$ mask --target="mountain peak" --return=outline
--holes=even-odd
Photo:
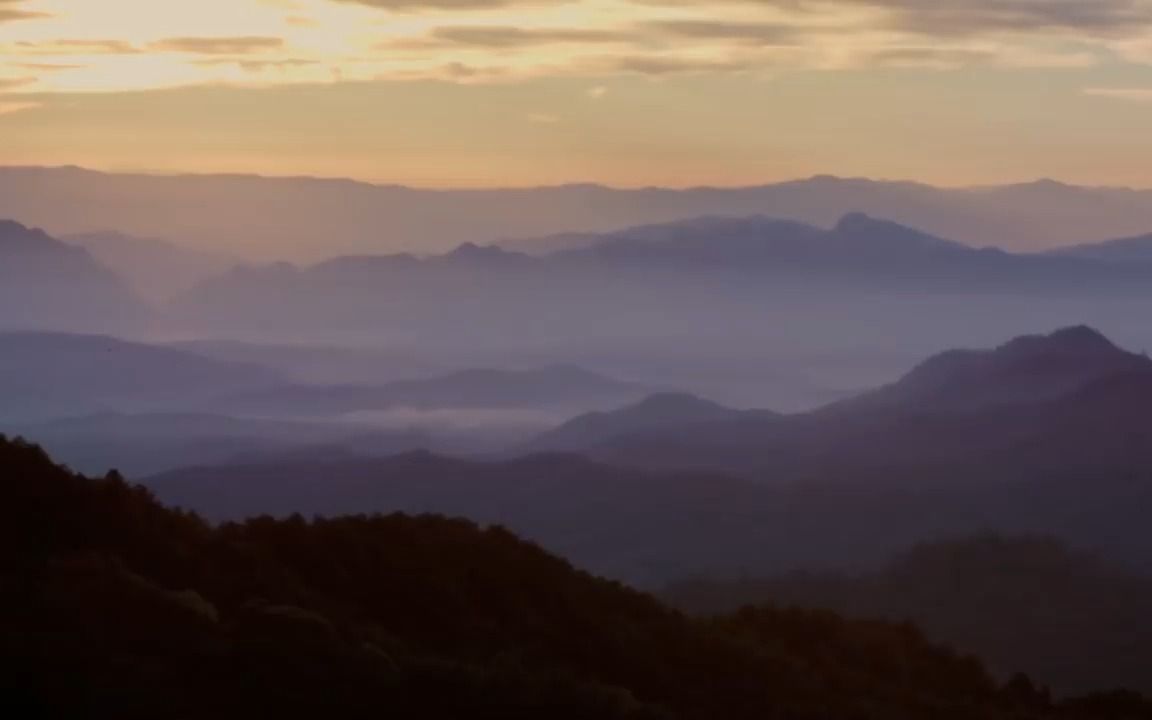
[[[26,232],[30,229],[15,220],[7,219],[0,219],[0,235],[5,235],[20,232]]]
[[[968,247],[890,220],[875,218],[863,212],[853,212],[843,215],[830,234],[857,244],[896,251],[927,248],[932,249],[971,250]]]
[[[533,452],[547,451],[586,452],[621,437],[731,419],[740,416],[741,412],[687,393],[663,392],[650,395],[638,402],[609,412],[594,412],[579,416],[544,434],[528,445],[528,449]]]
[[[935,410],[964,410],[995,405],[1009,405],[1053,399],[1076,391],[1092,383],[1117,374],[1148,371],[1152,364],[1146,357],[1123,350],[1095,329],[1081,325],[1064,328],[1046,335],[1030,335],[1019,337],[992,350],[953,350],[930,358],[915,368],[895,384],[865,397],[872,403],[891,405],[908,405]]]
[[[635,413],[666,413],[687,414],[701,412],[717,412],[728,413],[727,409],[716,403],[688,393],[663,392],[651,395],[625,410]]]
[[[511,255],[506,251],[498,246],[490,245],[481,245],[471,242],[465,242],[460,245],[449,253],[450,256],[461,258],[477,258],[500,257]]]
[[[63,248],[64,244],[51,237],[42,230],[28,227],[14,220],[6,219],[0,219],[0,246],[18,248],[48,247]]]
[[[1008,354],[1073,354],[1083,356],[1105,356],[1128,355],[1097,330],[1087,325],[1077,325],[1059,329],[1047,335],[1035,335],[1016,338],[1000,348],[997,352]]]
[[[885,221],[875,219],[866,213],[857,211],[848,213],[842,216],[834,228],[836,232],[853,231],[881,226],[886,226],[896,224]]]

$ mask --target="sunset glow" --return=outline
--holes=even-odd
[[[1152,2],[1145,0],[980,2],[944,5],[918,0],[775,0],[708,3],[691,0],[205,0],[0,0],[0,164],[78,163],[100,168],[339,175],[422,185],[518,185],[584,180],[621,184],[744,183],[830,171],[965,184],[1055,175],[1082,182],[1152,185],[1141,155],[1152,115]],[[189,107],[205,107],[213,106],[194,128],[183,127]],[[892,150],[910,142],[924,146],[925,162]],[[1045,132],[1024,135],[1040,114]],[[270,116],[282,121],[254,129],[253,124]],[[235,138],[260,137],[256,146]],[[461,135],[462,114],[471,132]]]

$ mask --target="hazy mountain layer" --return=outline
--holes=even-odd
[[[144,332],[150,320],[148,311],[121,280],[84,250],[61,242],[43,232],[12,221],[0,220],[0,330],[56,330],[71,331]]]
[[[163,237],[199,248],[267,259],[316,259],[334,254],[375,254],[401,251],[436,252],[467,242],[487,242],[568,232],[602,232],[637,225],[711,215],[748,215],[758,213],[818,225],[830,225],[847,212],[863,211],[974,245],[1021,249],[1044,249],[1102,237],[1125,237],[1148,232],[1152,224],[1152,193],[1123,189],[1081,188],[1048,181],[1022,185],[965,189],[941,189],[924,185],[826,177],[756,187],[618,190],[590,184],[531,189],[442,191],[371,185],[352,181],[242,176],[160,176],[103,174],[74,168],[8,168],[0,169],[0,216],[20,217],[60,233],[77,233],[110,228],[141,237]]]

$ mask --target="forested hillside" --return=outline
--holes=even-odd
[[[6,599],[1,631],[7,703],[19,703],[26,717],[207,717],[650,718],[863,718],[1152,717],[1149,706],[1133,695],[1112,694],[1056,705],[1023,678],[999,688],[977,661],[931,644],[909,625],[845,620],[829,612],[759,608],[712,620],[690,620],[647,596],[590,576],[503,531],[439,517],[365,516],[324,519],[257,519],[218,527],[158,504],[145,490],[128,485],[116,475],[88,480],[54,464],[35,446],[0,439],[0,497],[7,514],[0,533],[0,584]]]

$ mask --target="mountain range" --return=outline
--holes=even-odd
[[[592,185],[496,190],[425,190],[336,179],[278,178],[233,175],[169,176],[100,173],[73,167],[0,167],[0,216],[20,217],[61,234],[76,234],[109,227],[139,237],[161,237],[194,247],[256,259],[317,260],[327,256],[443,251],[467,242],[484,243],[558,233],[604,232],[632,226],[710,215],[743,216],[757,213],[826,227],[848,212],[862,211],[977,246],[993,245],[1012,250],[1043,250],[1096,238],[1125,237],[1146,233],[1152,225],[1152,192],[1127,189],[1076,187],[1048,180],[1009,186],[948,189],[919,184],[821,176],[790,182],[740,188],[620,189]]]
[[[690,468],[730,472],[770,482],[831,474],[908,476],[918,468],[947,466],[949,479],[969,470],[986,479],[1029,472],[1073,473],[1091,458],[1103,468],[1139,467],[1150,460],[1144,420],[1152,420],[1152,359],[1120,349],[1093,329],[1073,326],[1045,336],[1023,336],[991,351],[950,351],[927,360],[892,385],[806,413],[781,418],[736,416],[714,423],[698,423],[668,430],[650,429],[601,441],[583,450],[604,461],[665,469]],[[1126,432],[1106,433],[1104,428],[1124,428]],[[926,475],[937,479],[939,470]]]
[[[504,525],[597,572],[647,585],[701,573],[731,574],[873,567],[905,546],[927,538],[995,530],[1011,534],[1045,533],[1138,565],[1152,567],[1152,541],[1142,510],[1152,499],[1152,371],[1144,358],[1119,349],[1088,328],[1071,328],[1045,336],[1024,338],[978,355],[982,363],[962,362],[962,373],[937,375],[935,390],[925,390],[919,369],[903,382],[856,400],[797,415],[732,411],[679,397],[670,403],[687,410],[685,424],[672,427],[640,408],[582,419],[543,438],[590,440],[579,455],[554,452],[500,461],[460,460],[423,453],[380,459],[351,457],[310,462],[305,457],[236,466],[185,469],[143,479],[165,501],[225,520],[263,512],[336,514],[366,510],[450,513]],[[1049,380],[997,402],[954,404],[958,395],[989,398],[978,386],[995,387],[1019,369],[1018,356],[1032,363],[1037,377]],[[625,428],[625,434],[606,441],[588,428]],[[910,399],[886,401],[906,394],[908,384],[920,388]],[[1080,357],[1085,369],[1070,368],[1067,358]]]
[[[626,342],[649,348],[676,337],[697,345],[733,346],[745,338],[740,355],[781,344],[798,352],[823,352],[869,323],[883,336],[912,324],[926,342],[946,342],[953,326],[1016,334],[1039,323],[1100,320],[1128,336],[1141,332],[1133,323],[1119,324],[1148,300],[1152,267],[1047,253],[1023,254],[971,247],[856,212],[827,229],[764,217],[698,219],[602,235],[589,245],[540,256],[468,244],[441,256],[350,256],[301,267],[285,264],[242,267],[206,282],[172,302],[167,320],[186,334],[282,344],[290,340],[339,345],[369,338],[386,338],[395,347],[432,347],[452,352],[537,354],[565,346],[618,355]],[[658,382],[686,387],[677,377],[658,378]]]
[[[1054,250],[1052,254],[1068,257],[1086,258],[1110,263],[1123,264],[1130,263],[1140,265],[1152,264],[1152,234],[1146,234],[1134,237],[1122,238],[1102,242],[1081,244]]]
[[[150,241],[103,235],[88,238],[133,285],[176,296],[147,310],[134,300],[135,315],[149,315],[152,336],[183,338],[222,358],[247,356],[279,368],[308,384],[366,385],[472,367],[578,364],[601,374],[643,377],[653,386],[676,388],[747,407],[768,404],[783,410],[809,409],[894,376],[905,363],[944,343],[979,343],[1070,320],[1097,325],[1133,344],[1149,341],[1138,315],[1147,303],[1152,266],[1046,253],[1020,254],[971,247],[854,212],[827,229],[763,217],[697,219],[606,234],[585,247],[536,256],[468,243],[440,256],[345,256],[308,266],[280,264],[239,267],[203,281],[184,293],[173,269],[183,267],[180,253],[159,242],[157,252],[134,254],[131,248]],[[86,331],[125,333],[120,317],[80,284],[71,284],[58,294],[90,317],[72,322],[43,298],[51,283],[34,283],[31,271],[6,287],[14,307],[40,308],[21,314],[21,327],[80,325]],[[23,244],[59,248],[84,259],[125,296],[128,284],[84,254],[46,235],[25,231]]]
[[[446,438],[418,428],[385,429],[368,423],[311,421],[227,416],[219,414],[169,411],[132,413],[110,412],[55,418],[50,420],[0,422],[0,431],[13,436],[32,437],[56,458],[78,472],[100,474],[113,467],[130,477],[140,477],[190,466],[206,466],[279,460],[297,454],[312,460],[323,457],[382,456],[422,449],[452,452],[461,449]]]

